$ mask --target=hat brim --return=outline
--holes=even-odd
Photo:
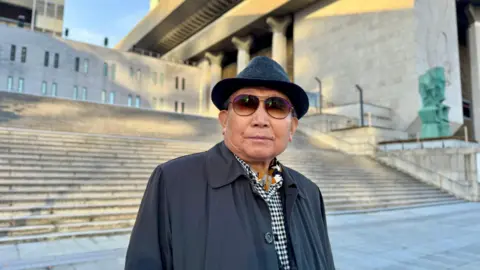
[[[274,80],[253,79],[239,78],[228,78],[222,80],[215,85],[212,91],[211,96],[212,101],[219,110],[225,110],[225,103],[232,94],[240,89],[248,87],[263,87],[278,91],[286,95],[291,102],[299,119],[306,114],[309,108],[309,98],[303,89],[294,83]]]

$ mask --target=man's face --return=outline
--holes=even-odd
[[[228,109],[220,112],[219,116],[219,120],[223,127],[224,135],[224,140],[229,149],[245,161],[256,162],[268,162],[275,157],[283,152],[291,140],[298,125],[298,118],[292,117],[292,113],[288,113],[286,117],[282,119],[277,119],[268,114],[265,107],[264,100],[270,97],[279,97],[285,99],[291,104],[288,98],[283,94],[274,90],[262,88],[245,88],[237,91],[230,97],[229,102],[244,95],[252,95],[260,98],[260,102],[258,108],[253,114],[246,116],[239,115],[233,108],[233,104],[229,104]]]

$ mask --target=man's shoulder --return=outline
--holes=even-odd
[[[317,184],[314,183],[314,182],[304,175],[296,170],[286,166],[284,166],[295,180],[296,183],[302,191],[308,195],[314,195],[316,196],[320,190]]]
[[[166,162],[159,165],[159,168],[165,173],[177,173],[184,172],[197,169],[203,165],[206,159],[207,151],[203,152],[200,152],[182,156],[172,159]]]

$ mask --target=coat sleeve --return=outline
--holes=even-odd
[[[135,223],[131,235],[127,251],[125,262],[125,270],[168,270],[172,269],[172,263],[170,239],[171,239],[165,182],[162,178],[161,166],[158,166],[151,175],[141,202]]]
[[[326,217],[325,206],[322,194],[320,190],[320,188],[318,191],[319,195],[321,212],[323,224],[322,223],[324,230],[324,235],[323,239],[325,239],[324,244],[325,255],[327,263],[327,268],[325,269],[330,269],[334,270],[335,268],[334,261],[329,238],[328,231],[327,221]]]

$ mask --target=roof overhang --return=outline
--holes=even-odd
[[[131,50],[133,47],[162,54],[167,52],[193,35],[216,19],[243,0],[171,0],[167,1],[160,1],[156,7],[152,10],[134,27],[131,32],[114,47],[121,50]]]

